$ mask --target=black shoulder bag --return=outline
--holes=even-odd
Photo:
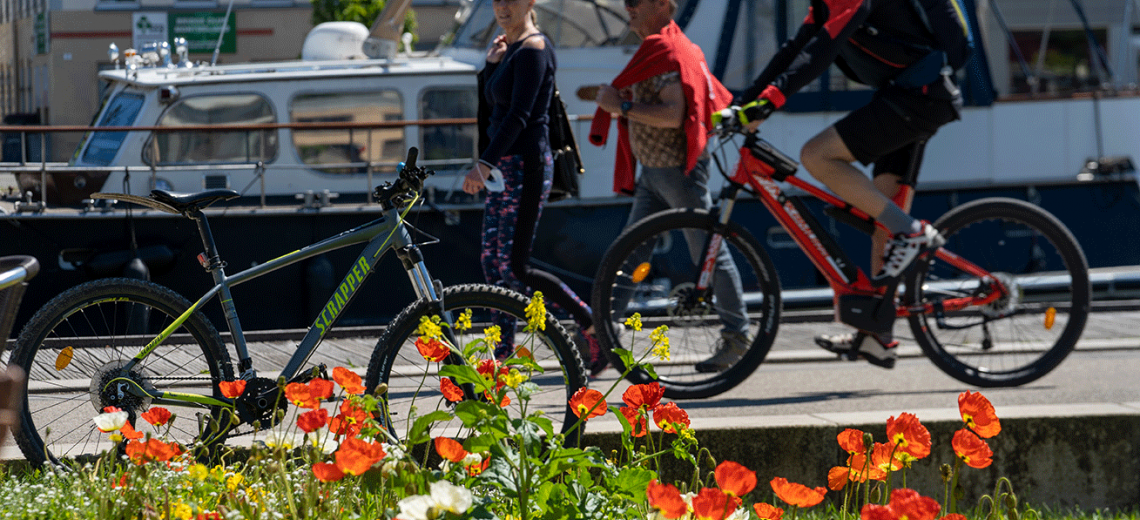
[[[548,138],[553,158],[553,173],[552,186],[548,199],[551,203],[571,197],[579,197],[579,181],[578,176],[584,173],[579,151],[570,123],[565,104],[561,99],[559,92],[555,85],[549,107],[548,122],[549,134]]]

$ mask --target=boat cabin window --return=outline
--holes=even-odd
[[[421,128],[421,157],[427,160],[440,162],[427,163],[438,169],[449,167],[459,168],[470,163],[472,158],[476,155],[476,141],[477,124],[461,125],[425,126]],[[422,90],[419,106],[420,118],[425,120],[438,119],[473,118],[477,117],[477,96],[475,87],[433,87]]]
[[[548,36],[558,49],[629,45],[638,45],[640,40],[628,30],[628,15],[625,10],[623,0],[536,0],[534,8],[537,16],[539,29]],[[455,47],[485,50],[494,36],[500,32],[492,7],[492,0],[477,0],[471,10],[465,23],[458,30],[453,41]]]
[[[277,154],[277,130],[261,130],[209,131],[193,130],[155,133],[158,154],[157,165],[217,163],[254,163],[260,161],[270,162]],[[206,95],[183,98],[163,113],[157,126],[174,126],[232,124],[265,124],[277,122],[269,100],[255,94],[225,94],[221,95]],[[144,162],[150,164],[153,146],[149,143],[144,149]]]
[[[377,91],[303,94],[294,98],[290,106],[291,122],[328,123],[332,129],[296,130],[292,132],[294,146],[302,162],[326,173],[345,174],[366,173],[368,163],[374,164],[373,171],[394,173],[396,165],[406,157],[404,127],[334,129],[339,123],[372,123],[404,120],[402,97],[396,89],[375,90]]]
[[[108,126],[132,126],[144,103],[145,97],[140,93],[129,93],[125,92],[117,95],[110,102],[95,126],[101,127]],[[83,162],[103,166],[110,165],[127,136],[128,132],[122,131],[111,132],[105,131],[96,131],[91,136],[83,156]]]

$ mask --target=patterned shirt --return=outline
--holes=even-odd
[[[686,151],[687,143],[683,128],[660,128],[629,120],[630,145],[633,155],[641,165],[651,167],[683,167],[686,163]],[[675,71],[655,76],[633,85],[633,102],[658,105],[663,103],[660,94],[666,87],[680,83],[680,73]]]

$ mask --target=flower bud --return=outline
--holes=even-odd
[[[863,439],[864,446],[870,451],[874,447],[874,442],[873,435],[869,432],[864,432]]]
[[[1010,493],[1005,496],[1005,503],[1006,507],[1012,511],[1016,509],[1018,505],[1018,501],[1015,495]]]
[[[388,387],[387,383],[381,383],[374,389],[374,395],[379,396],[385,395],[388,391]]]
[[[944,482],[948,482],[952,477],[953,472],[952,467],[948,464],[942,464],[940,467],[941,476]]]
[[[880,487],[877,486],[870,490],[869,499],[870,503],[876,503],[880,502],[881,494]]]

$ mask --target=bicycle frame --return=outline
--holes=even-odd
[[[826,278],[835,295],[836,311],[841,297],[848,296],[883,298],[892,287],[875,287],[862,269],[852,263],[843,250],[806,207],[800,197],[787,196],[778,183],[785,182],[828,204],[839,212],[840,219],[867,233],[873,231],[873,226],[886,229],[869,215],[832,194],[795,176],[798,164],[763,140],[753,135],[747,137],[745,144],[740,150],[740,159],[727,187],[722,191],[718,219],[723,225],[729,221],[737,193],[747,186],[756,195],[798,246]],[[932,253],[940,259],[985,281],[987,290],[974,295],[949,299],[938,302],[894,308],[894,318],[934,312],[953,311],[972,306],[985,305],[1007,294],[1007,290],[1001,282],[982,268],[943,247]],[[714,234],[706,251],[697,289],[702,292],[709,286],[721,237]]]
[[[439,300],[439,292],[425,266],[420,252],[404,224],[404,215],[396,208],[389,208],[380,218],[230,276],[226,275],[205,216],[200,214],[196,220],[205,250],[198,258],[216,284],[144,347],[123,369],[126,373],[150,354],[192,315],[216,295],[220,298],[225,318],[238,354],[239,379],[249,380],[256,376],[231,294],[232,287],[304,260],[332,251],[366,242],[364,249],[300,342],[290,360],[278,376],[291,381],[311,356],[342,310],[350,304],[357,292],[373,272],[387,250],[395,250],[407,272],[418,299]],[[125,378],[116,378],[107,384],[127,383],[125,390],[141,397],[152,398],[156,404],[234,407],[234,399],[224,398],[220,399],[206,395],[164,391],[147,391]]]

